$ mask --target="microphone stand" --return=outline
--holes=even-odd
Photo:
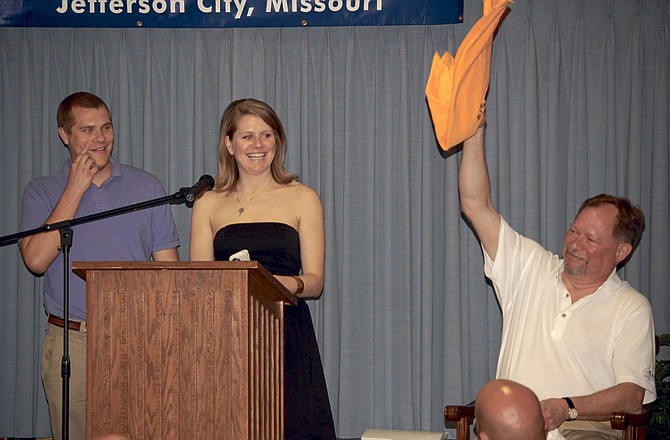
[[[198,194],[192,193],[195,187],[184,187],[174,194],[105,211],[82,217],[50,224],[46,224],[40,227],[9,235],[0,238],[0,247],[19,242],[20,238],[40,233],[57,230],[60,232],[61,248],[63,255],[63,303],[64,311],[63,352],[61,368],[62,384],[62,440],[69,440],[69,389],[71,369],[69,354],[69,257],[73,236],[73,226],[166,204],[176,205],[184,203],[191,208]],[[209,185],[209,190],[213,186]]]

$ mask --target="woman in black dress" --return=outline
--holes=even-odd
[[[322,367],[310,312],[305,300],[319,298],[323,288],[325,248],[323,210],[319,197],[315,191],[297,180],[297,176],[285,170],[286,136],[281,122],[270,106],[253,98],[231,102],[224,112],[221,123],[218,156],[218,170],[213,190],[205,193],[193,206],[190,239],[190,259],[194,261],[228,260],[232,254],[247,249],[251,260],[259,261],[291,292],[299,298],[298,306],[285,306],[285,438],[289,440],[312,439],[335,439],[334,425]]]

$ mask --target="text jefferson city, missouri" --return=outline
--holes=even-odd
[[[64,14],[69,11],[76,14],[132,14],[136,13],[145,14],[156,13],[185,14],[185,0],[63,0],[56,10],[59,14]],[[253,3],[265,3],[265,13],[276,13],[299,12],[303,13],[316,12],[330,12],[383,11],[383,0],[261,0]],[[255,7],[247,4],[254,0],[197,0],[197,7],[200,12],[208,14],[213,13],[234,13],[235,17],[252,16]]]

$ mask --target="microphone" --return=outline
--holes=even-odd
[[[186,201],[185,203],[188,208],[192,207],[196,199],[201,196],[201,194],[213,188],[214,180],[212,176],[206,174],[201,176],[197,183],[188,190],[185,197]]]

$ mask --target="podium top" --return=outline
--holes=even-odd
[[[255,272],[278,291],[282,300],[286,303],[292,305],[297,305],[298,299],[290,292],[258,261],[74,261],[72,264],[72,269],[75,274],[85,280],[87,271],[115,271],[160,270],[192,271],[199,270],[236,271],[246,271]]]

